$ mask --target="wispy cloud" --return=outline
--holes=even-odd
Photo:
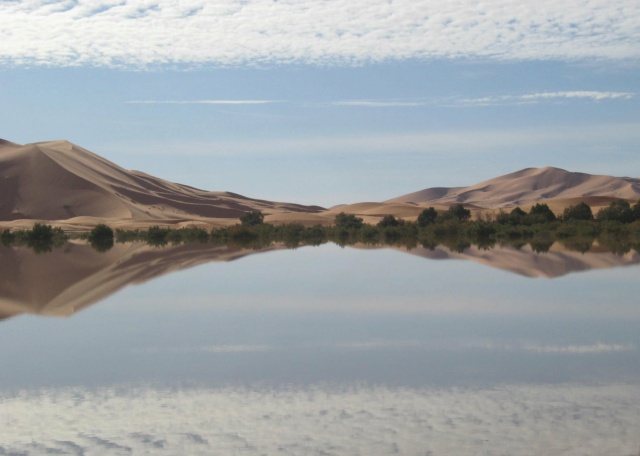
[[[574,59],[592,58],[622,60],[640,58],[640,3],[629,1],[623,3],[606,0],[542,0],[532,3],[505,0],[444,2],[436,0],[312,0],[303,2],[262,0],[221,0],[214,2],[199,0],[62,0],[56,1],[24,0],[0,2],[0,62],[16,64],[65,66],[84,65],[115,67],[141,67],[170,64],[223,65],[300,62],[318,64],[359,64],[363,62],[410,59],[477,57],[505,60]]]
[[[368,101],[364,100],[360,101],[356,100],[349,101],[334,101],[329,104],[333,106],[356,107],[378,108],[397,107],[412,107],[423,106],[426,104],[422,102],[392,101]]]
[[[130,101],[127,101],[126,104],[163,104],[186,105],[194,104],[199,105],[259,105],[275,103],[281,103],[277,100],[188,100],[184,101],[174,100],[134,100]]]
[[[459,100],[453,105],[464,106],[478,106],[501,105],[526,104],[532,104],[552,101],[573,100],[584,100],[597,102],[607,100],[629,100],[635,97],[636,93],[630,92],[598,91],[556,91],[554,92],[544,92],[516,95],[493,96]]]

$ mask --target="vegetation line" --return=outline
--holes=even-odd
[[[153,226],[146,230],[113,230],[105,224],[96,225],[84,238],[98,251],[107,251],[116,243],[139,241],[155,246],[203,243],[257,249],[280,243],[292,249],[304,245],[317,245],[332,242],[342,246],[354,244],[384,245],[411,248],[420,246],[433,249],[440,244],[455,252],[462,252],[473,244],[483,249],[506,245],[519,248],[527,244],[537,253],[547,252],[556,241],[569,250],[586,252],[596,243],[617,254],[625,254],[632,250],[640,252],[640,201],[633,206],[623,200],[616,200],[593,216],[590,206],[584,203],[567,208],[561,217],[556,217],[546,204],[535,204],[528,213],[519,208],[477,220],[470,220],[471,212],[460,203],[443,212],[438,212],[432,207],[425,209],[413,223],[388,215],[375,225],[365,224],[363,219],[351,214],[339,213],[331,226],[317,226],[308,227],[298,224],[273,225],[264,223],[264,215],[257,211],[246,213],[236,225],[207,231],[197,227],[173,229]],[[50,251],[64,244],[68,238],[61,229],[38,223],[31,230],[0,231],[0,241],[4,246],[27,245],[39,253]]]

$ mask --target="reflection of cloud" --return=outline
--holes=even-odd
[[[507,0],[445,2],[434,0],[337,0],[322,1],[222,0],[214,2],[199,0],[153,0],[99,0],[61,1],[23,0],[0,2],[0,61],[23,64],[123,66],[187,63],[195,64],[212,63],[225,65],[249,62],[269,62],[354,63],[395,59],[481,57],[518,60],[603,58],[608,59],[632,59],[640,56],[637,33],[640,22],[640,3],[627,1],[624,5],[606,0],[539,1],[532,4]]]
[[[599,342],[591,344],[574,344],[556,345],[542,344],[533,342],[505,343],[489,340],[478,341],[462,343],[459,348],[487,350],[492,351],[522,351],[543,354],[596,354],[616,352],[636,351],[637,347],[633,344],[605,343]]]
[[[524,350],[538,353],[577,354],[595,354],[613,352],[633,351],[637,348],[632,344],[614,344],[596,343],[598,344],[584,345],[524,345]]]
[[[573,99],[574,100],[584,100],[597,101],[623,99],[628,100],[634,98],[636,94],[629,92],[591,91],[565,91],[563,92],[546,92],[518,95],[495,96],[460,100],[456,105],[467,106],[479,106],[502,105],[525,104],[540,103],[544,101],[553,101]]]
[[[466,455],[482,453],[486,455],[599,454],[632,455],[638,451],[637,429],[640,425],[640,386],[622,384],[593,386],[573,385],[507,385],[486,389],[425,389],[377,387],[349,384],[333,386],[314,385],[302,388],[234,387],[188,389],[115,387],[94,389],[74,388],[47,389],[0,395],[0,431],[3,453],[14,454],[32,453],[125,454],[255,454],[401,454]]]
[[[174,347],[163,349],[156,347],[141,348],[133,349],[131,353],[138,354],[178,353],[251,353],[271,351],[277,348],[269,345],[260,345],[238,344],[233,345],[229,344],[224,344],[222,345],[203,346],[193,347]]]

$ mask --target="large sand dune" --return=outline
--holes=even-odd
[[[636,201],[640,199],[640,179],[584,174],[551,167],[528,168],[466,187],[442,188],[429,188],[388,200],[387,203],[424,203],[449,205],[459,203],[493,209],[521,206],[529,206],[538,202],[559,200],[557,206],[564,206],[581,201],[586,201],[600,206],[608,204],[612,199],[618,198]]]
[[[413,221],[423,209],[429,206],[445,211],[451,204],[462,203],[473,211],[494,210],[519,206],[527,207],[538,202],[545,202],[558,213],[570,205],[585,201],[596,210],[607,205],[616,197],[633,201],[640,200],[640,179],[583,174],[550,167],[526,169],[467,187],[430,188],[381,202],[361,203],[337,206],[328,210],[318,207],[253,199],[229,192],[211,192],[171,182],[137,171],[128,171],[89,151],[66,141],[55,141],[21,145],[0,139],[0,227],[29,228],[36,221],[47,221],[70,231],[86,231],[102,221],[115,228],[146,228],[155,224],[181,226],[193,224],[207,228],[236,223],[244,213],[255,210],[262,211],[269,223],[331,224],[338,213],[342,211],[360,216],[368,223],[375,223],[387,214]]]
[[[0,220],[69,220],[71,225],[74,220],[80,225],[87,221],[97,222],[103,219],[175,224],[180,222],[216,219],[237,219],[248,211],[259,210],[266,214],[274,214],[292,212],[303,214],[321,212],[321,207],[282,203],[253,199],[227,192],[210,192],[179,184],[172,183],[137,171],[128,171],[89,151],[66,141],[56,141],[22,145],[0,140]]]

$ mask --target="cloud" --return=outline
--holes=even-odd
[[[588,100],[592,101],[615,100],[628,100],[634,98],[637,94],[630,92],[596,91],[561,91],[557,92],[546,92],[518,95],[512,95],[485,97],[460,100],[453,105],[464,106],[479,106],[500,105],[529,104],[540,103],[546,101],[554,101],[571,99],[576,100]]]
[[[435,0],[312,0],[303,2],[286,0],[223,0],[212,2],[200,0],[59,0],[0,1],[0,62],[18,65],[133,67],[146,67],[158,65],[216,65],[309,63],[314,64],[358,64],[391,60],[475,57],[503,60],[578,59],[603,59],[625,61],[640,58],[640,3],[603,0],[542,0],[532,3],[509,0],[461,0],[446,2]]]
[[[131,101],[127,101],[126,104],[170,104],[187,105],[191,104],[214,105],[259,105],[277,103],[281,102],[277,100],[192,100],[188,101],[168,100],[135,100]]]
[[[380,108],[391,107],[411,107],[424,106],[426,103],[418,102],[410,102],[388,101],[336,101],[329,104],[333,106],[356,107]]]

